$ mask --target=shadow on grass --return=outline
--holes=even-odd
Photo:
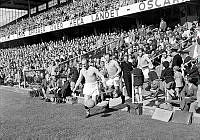
[[[112,112],[115,112],[124,108],[128,105],[126,104],[120,104],[111,108],[105,109],[106,108],[102,108],[103,110],[103,111],[92,114],[91,113],[91,117],[94,116],[102,114],[101,118],[102,117],[108,117],[112,115]]]

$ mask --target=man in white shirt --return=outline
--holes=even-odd
[[[142,69],[144,76],[145,79],[149,78],[148,74],[149,72],[149,65],[152,65],[151,61],[148,56],[148,54],[145,54],[143,49],[141,47],[138,51],[138,58],[137,56],[138,64],[138,68]]]

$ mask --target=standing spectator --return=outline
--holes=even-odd
[[[142,101],[142,97],[143,99],[142,94],[142,88],[144,81],[144,76],[142,70],[139,68],[137,68],[137,61],[133,61],[133,69],[131,73],[133,74],[133,78],[134,78],[133,84],[135,91],[132,91],[135,93],[136,97],[138,103],[141,103]]]
[[[132,65],[129,61],[128,63],[128,57],[126,54],[124,57],[124,60],[121,64],[121,68],[123,73],[123,77],[125,84],[128,96],[131,97],[132,97],[132,89],[131,84],[132,86],[131,79],[131,71],[133,70]]]
[[[176,85],[175,89],[176,93],[176,98],[177,96],[180,100],[180,92],[183,86],[183,78],[182,74],[179,70],[179,67],[178,66],[174,66],[173,68],[174,72],[175,86]]]
[[[151,65],[152,64],[150,58],[149,60],[148,54],[145,54],[143,49],[142,48],[138,50],[138,55],[137,59],[138,63],[138,68],[142,69],[144,76],[145,79],[150,78],[148,77],[149,69],[149,65]]]
[[[163,18],[161,18],[160,27],[159,28],[161,32],[164,32],[166,30],[167,26],[167,25]]]

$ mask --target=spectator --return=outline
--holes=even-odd
[[[132,89],[131,74],[132,69],[133,71],[132,65],[129,61],[128,63],[128,56],[126,55],[124,55],[124,60],[121,64],[121,68],[123,73],[123,77],[125,84],[127,92],[129,97],[132,97]]]
[[[172,53],[171,53],[173,58],[172,61],[172,69],[174,66],[178,66],[180,69],[183,62],[182,58],[177,52],[178,49],[177,48],[173,48],[171,49]]]
[[[196,101],[197,99],[197,86],[196,86],[191,82],[191,78],[189,76],[186,81],[186,84],[181,92],[181,96],[182,100],[181,101],[180,108],[185,111],[189,111],[190,105],[192,103]],[[190,111],[192,111],[191,109]]]
[[[164,32],[165,30],[166,32],[167,25],[163,18],[161,18],[160,27],[160,31]]]
[[[131,73],[133,74],[134,81],[133,82],[134,90],[135,90],[134,92],[136,96],[137,101],[138,103],[142,103],[143,98],[142,93],[142,88],[144,81],[144,76],[142,70],[139,68],[137,68],[137,62],[135,61],[133,61],[132,66],[133,64],[133,69]]]
[[[169,67],[169,63],[170,62],[167,61],[163,62],[163,66],[165,67],[163,71],[162,69],[161,76],[162,81],[165,81],[165,86],[166,90],[165,88],[166,96],[166,100],[167,100],[171,99],[170,96],[174,97],[174,93],[175,93],[173,89],[174,89],[174,83],[175,85],[174,80],[174,74],[173,69]]]

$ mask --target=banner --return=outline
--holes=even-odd
[[[27,37],[31,36],[45,33],[55,31],[69,28],[86,24],[96,22],[113,18],[120,17],[126,15],[132,14],[145,11],[154,9],[171,5],[182,3],[191,0],[148,0],[146,1],[145,1],[122,7],[121,7],[118,9],[113,9],[106,11],[102,11],[95,14],[90,15],[83,17],[81,17],[67,21],[63,22],[58,22],[51,25],[45,26],[41,24],[24,32],[25,31],[18,32],[17,34],[8,36],[6,37],[2,37],[0,38],[0,42],[4,42],[16,39]]]
[[[141,2],[126,6],[122,7],[120,7],[119,12],[119,16],[122,16],[136,13],[145,11],[159,8],[168,6],[182,3],[187,1],[191,1],[189,0],[149,0]]]

